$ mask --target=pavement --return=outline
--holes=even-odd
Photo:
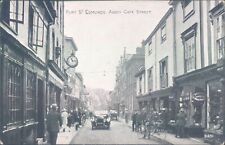
[[[74,126],[69,129],[70,128],[66,128],[65,132],[64,133],[62,128],[61,128],[58,134],[57,143],[58,144],[70,144],[72,140],[74,137],[75,136],[77,135],[82,128],[82,126],[80,126],[80,128],[76,131]],[[38,139],[38,145],[49,145],[49,142],[48,144],[46,139],[46,141],[43,141],[43,139]]]
[[[157,134],[153,134],[153,137],[159,141],[166,143],[164,144],[173,145],[183,145],[181,144],[186,145],[211,145],[209,144],[204,142],[203,138],[176,138],[174,134],[169,133],[165,132]],[[129,121],[127,124],[129,128],[132,128],[132,121]],[[121,121],[125,123],[125,120],[120,118]]]

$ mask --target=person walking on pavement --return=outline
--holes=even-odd
[[[183,108],[182,107],[177,115],[177,119],[176,123],[177,127],[176,132],[176,137],[180,136],[178,137],[182,138],[184,137],[184,129],[186,122],[185,117],[186,119],[186,115]]]
[[[144,122],[144,134],[143,138],[148,137],[148,139],[150,139],[151,129],[152,124],[153,120],[153,117],[151,112],[150,110],[147,114],[146,112],[146,118]]]
[[[137,112],[134,112],[133,116],[132,114],[132,131],[134,131],[137,126],[136,127],[137,121]]]
[[[75,130],[78,130],[79,125],[79,121],[78,114],[77,110],[74,110],[73,115],[74,122]]]
[[[68,122],[67,126],[69,127],[69,133],[71,128],[71,127],[73,123],[73,118],[71,113],[73,112],[71,111],[72,112],[68,114],[67,122]]]
[[[62,124],[63,132],[65,132],[67,127],[68,121],[68,116],[69,116],[65,108],[62,110],[62,115],[61,113],[62,119]]]
[[[60,126],[62,126],[62,120],[60,115],[57,111],[57,106],[56,104],[52,104],[51,106],[51,110],[49,112],[46,117],[46,121],[47,129],[49,136],[49,141],[51,145],[56,145],[57,138]]]

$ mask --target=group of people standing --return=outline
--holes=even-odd
[[[137,111],[133,113],[132,118],[132,131],[136,131],[143,132],[144,134],[143,138],[147,137],[150,138],[150,134],[154,132],[165,131],[168,129],[169,119],[169,114],[167,108],[163,108],[159,111],[155,111],[152,109],[151,108],[148,112],[146,108],[144,108],[140,111]],[[180,138],[184,137],[184,129],[186,122],[186,115],[183,108],[182,107],[176,116],[176,124],[175,128],[176,132],[176,137],[180,137]]]
[[[86,117],[85,113],[82,113],[81,110],[74,110],[70,112],[66,112],[68,111],[65,109],[62,110],[61,115],[57,110],[57,106],[56,104],[52,104],[50,107],[50,111],[48,113],[46,117],[46,123],[48,135],[48,141],[51,145],[55,145],[57,140],[58,133],[60,130],[61,127],[63,132],[64,132],[68,130],[70,132],[71,127],[74,125],[76,130],[78,130],[78,129],[86,119]]]

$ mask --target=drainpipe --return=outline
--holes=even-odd
[[[49,103],[48,100],[49,94],[48,96],[49,90],[49,69],[48,71],[49,65],[48,63],[50,51],[50,26],[54,25],[52,24],[54,23],[49,23],[47,27],[47,34],[46,32],[47,36],[45,37],[47,37],[46,52],[45,60],[46,66],[46,81],[45,90],[46,88],[45,93],[45,97],[43,107],[45,108],[44,117],[45,124],[44,128],[46,131],[46,123],[47,107],[49,107],[45,105]],[[44,134],[43,140],[46,141],[46,137]]]
[[[200,44],[201,48],[200,46],[201,60],[201,68],[203,68],[205,66],[204,61],[204,40],[203,25],[203,21],[202,23],[203,19],[203,13],[202,12],[203,8],[202,1],[201,0],[199,1],[199,5],[200,19]]]

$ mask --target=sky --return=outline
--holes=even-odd
[[[120,56],[123,55],[124,47],[126,47],[126,52],[129,53],[134,54],[137,47],[141,46],[141,42],[147,38],[158,23],[159,21],[169,8],[168,1],[68,1],[65,2],[64,19],[64,25],[65,35],[73,38],[78,48],[76,53],[79,63],[76,69],[83,75],[84,81],[84,85],[90,88],[102,88],[106,90],[113,90],[115,83],[115,77],[116,67],[119,63]]]

